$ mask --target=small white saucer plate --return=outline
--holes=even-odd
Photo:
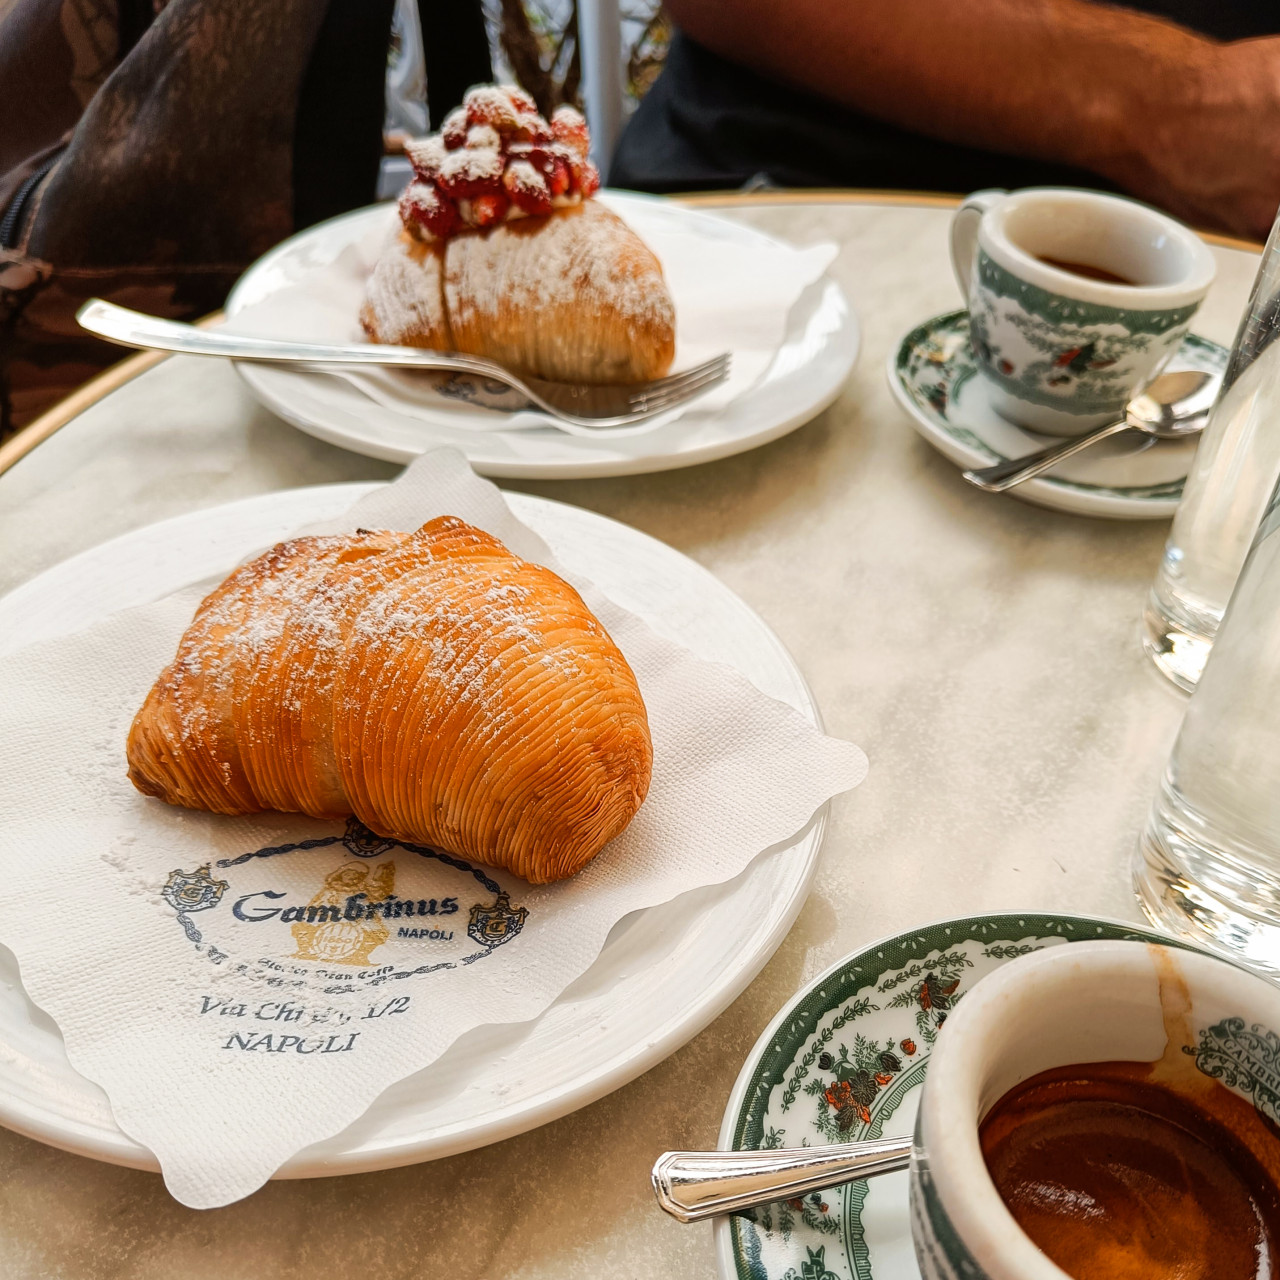
[[[237,364],[237,371],[256,398],[278,416],[311,435],[354,452],[402,463],[443,442],[462,449],[476,471],[489,476],[552,479],[617,476],[669,470],[719,459],[763,445],[803,425],[825,409],[841,392],[861,347],[858,321],[839,285],[825,275],[803,292],[790,313],[784,340],[767,371],[751,386],[719,410],[702,412],[695,401],[675,419],[644,434],[582,437],[547,427],[513,430],[467,430],[475,418],[429,390],[413,415],[374,405],[357,387],[339,377],[261,365]],[[229,296],[225,310],[230,317],[307,273],[321,270],[394,216],[394,206],[381,204],[321,223],[281,243],[248,269]],[[732,240],[747,247],[778,243],[756,229],[661,198],[620,192],[603,192],[600,197],[650,243],[659,243],[664,230]]]
[[[1034,453],[1056,440],[1022,429],[1001,416],[992,405],[971,350],[967,311],[961,310],[939,315],[911,329],[892,352],[886,365],[890,388],[921,436],[964,470]],[[1088,516],[1130,520],[1169,519],[1176,509],[1195,451],[1197,441],[1157,441],[1128,432],[1105,441],[1057,466],[1051,473],[1026,482],[1009,491],[1009,495],[1037,505]],[[1171,367],[1203,369],[1217,373],[1224,371],[1229,351],[1210,340],[1190,333],[1171,360]]]
[[[1013,959],[1048,946],[1093,939],[1130,939],[1183,947],[1187,944],[1136,925],[1093,917],[1034,913],[1000,913],[933,923],[874,943],[834,964],[796,994],[759,1037],[734,1085],[719,1136],[720,1149],[815,1146],[911,1134],[934,1040],[952,1005],[983,976]],[[919,1280],[908,1211],[908,1175],[904,1172],[850,1183],[714,1222],[720,1280]]]
[[[612,1091],[661,1061],[718,1015],[744,989],[782,941],[806,897],[825,828],[825,807],[789,845],[765,852],[736,880],[692,892],[623,920],[613,929],[597,961],[538,1018],[526,1024],[482,1027],[461,1038],[435,1064],[389,1088],[347,1131],[298,1153],[276,1176],[303,1177],[356,1173],[437,1158],[507,1138],[566,1114]],[[193,582],[223,575],[243,558],[285,537],[301,525],[339,515],[375,485],[330,485],[270,493],[177,517],[124,535],[66,561],[0,599],[0,655],[32,641],[80,629],[116,610],[147,602]],[[786,649],[754,611],[705,569],[663,543],[595,513],[514,492],[506,495],[515,513],[546,540],[566,565],[591,577],[607,594],[701,656],[736,666],[764,692],[787,702],[819,724],[814,698]],[[154,1157],[117,1128],[104,1091],[71,1068],[57,1025],[25,996],[14,955],[0,945],[0,1124],[52,1145],[117,1164],[155,1170]]]

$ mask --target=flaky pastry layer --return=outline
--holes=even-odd
[[[645,709],[634,675],[617,647],[574,589],[548,569],[523,561],[492,536],[453,517],[441,517],[411,534],[363,531],[350,536],[297,538],[236,570],[206,598],[132,724],[127,747],[130,778],[140,791],[178,805],[232,815],[277,809],[331,819],[353,814],[379,835],[428,845],[511,871],[536,884],[573,875],[628,825],[648,790],[653,755]]]

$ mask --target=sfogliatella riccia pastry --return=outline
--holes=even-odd
[[[176,805],[234,815],[279,809],[328,819],[354,815],[379,835],[426,845],[508,870],[536,884],[575,874],[627,826],[647,795],[653,753],[644,702],[627,661],[575,590],[551,571],[516,557],[497,539],[455,517],[440,517],[412,533],[360,531],[350,536],[301,537],[278,546],[233,573],[205,599],[134,720],[126,744],[130,777],[137,789]]]
[[[416,175],[399,202],[399,221],[370,278],[360,320],[371,341],[484,356],[519,374],[556,381],[605,384],[637,383],[660,377],[670,369],[675,350],[674,307],[656,256],[620,218],[593,198],[600,180],[588,158],[587,125],[578,111],[562,106],[547,122],[524,91],[510,86],[482,86],[471,89],[438,134],[406,144]]]

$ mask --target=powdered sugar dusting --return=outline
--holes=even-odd
[[[515,127],[521,111],[504,88],[494,85],[475,86],[467,92],[464,103],[468,119],[474,121],[478,120],[498,128],[510,129]]]
[[[362,325],[373,340],[384,343],[421,346],[429,349],[446,350],[453,346],[449,333],[443,291],[443,250],[417,244],[397,226],[366,285],[366,302],[360,317]]]
[[[490,149],[495,151],[501,146],[501,139],[496,129],[489,125],[478,125],[469,128],[464,145],[467,149]]]
[[[442,138],[438,135],[432,135],[422,138],[409,140],[405,145],[405,153],[416,171],[424,177],[435,177],[448,153]]]
[[[376,831],[424,842],[514,869],[535,879],[555,878],[581,865],[627,821],[647,787],[650,753],[643,703],[626,662],[574,590],[548,570],[514,557],[498,540],[454,517],[443,517],[412,534],[362,531],[352,536],[300,538],[283,544],[233,574],[202,603],[173,663],[159,678],[129,734],[130,772],[139,788],[175,803],[234,814],[272,808],[324,817],[354,813]]]
[[[439,136],[406,145],[417,176],[399,202],[405,236],[391,242],[372,273],[360,319],[372,340],[483,355],[516,372],[552,380],[609,384],[636,383],[659,377],[669,369],[675,353],[674,307],[656,257],[615,215],[590,201],[600,180],[588,157],[589,138],[584,118],[570,107],[557,110],[549,123],[533,110],[529,96],[515,87],[474,86],[446,120]],[[433,260],[422,256],[428,248],[439,251]]]
[[[535,376],[568,381],[633,383],[666,371],[674,354],[674,307],[656,257],[614,213],[596,202],[585,202],[539,219],[505,224],[483,233],[462,233],[433,249],[402,234],[389,242],[370,279],[362,321],[374,340],[474,352]]]
[[[545,197],[549,204],[550,192],[545,178],[528,161],[512,161],[507,168],[504,177],[504,184],[515,192],[525,193],[529,195]]]
[[[591,197],[599,187],[599,175],[588,158],[589,138],[584,117],[571,109],[558,109],[550,123],[539,115],[531,98],[515,86],[481,85],[468,90],[461,107],[447,116],[439,135],[406,143],[406,154],[414,166],[417,183],[436,191],[439,202],[401,201],[401,219],[413,236],[431,242],[446,240],[464,228],[488,228],[509,220],[549,214],[553,209]]]
[[[576,208],[551,215],[539,227],[535,242],[524,239],[525,231],[520,226],[500,226],[484,236],[458,237],[449,245],[445,283],[446,305],[456,328],[466,323],[488,324],[504,312],[518,309],[543,319],[543,332],[530,335],[531,342],[553,338],[548,314],[559,308],[591,315],[619,315],[629,326],[674,330],[674,308],[656,259],[618,217],[599,204],[588,202]],[[572,334],[574,341],[582,341],[583,334]]]
[[[481,183],[486,184],[500,181],[503,172],[504,162],[501,153],[495,149],[465,147],[448,153],[440,166],[439,178],[446,191]],[[467,191],[459,190],[459,194],[466,195]]]

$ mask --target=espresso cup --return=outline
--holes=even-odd
[[[996,411],[1011,421],[1048,435],[1073,436],[1117,418],[1133,394],[1150,380],[1177,348],[1215,276],[1214,257],[1200,238],[1176,220],[1129,199],[1085,190],[1034,188],[1014,192],[982,191],[970,195],[955,213],[951,231],[952,263],[969,308],[972,346]]]
[[[1202,1088],[1212,1079],[1239,1096],[1270,1122],[1280,1121],[1280,989],[1256,975],[1202,953],[1138,942],[1098,941],[1050,947],[1007,964],[976,983],[950,1013],[932,1053],[918,1111],[910,1173],[912,1238],[924,1280],[1069,1280],[1068,1276],[1025,1234],[1002,1199],[985,1163],[979,1139],[980,1121],[1008,1091],[1040,1072],[1081,1063],[1174,1061]]]

